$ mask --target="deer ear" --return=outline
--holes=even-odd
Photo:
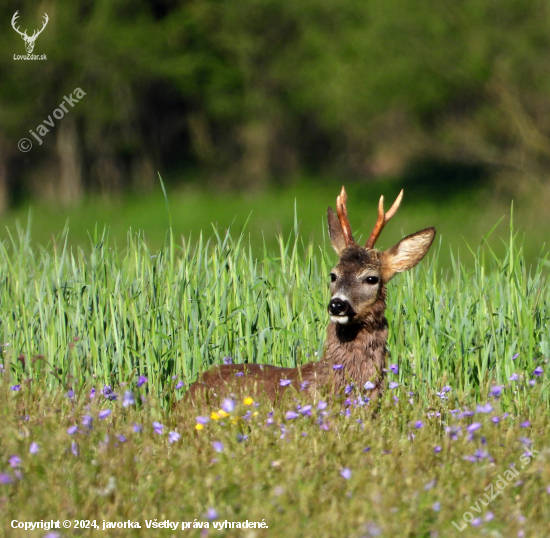
[[[345,238],[341,224],[338,218],[334,213],[331,207],[328,207],[327,214],[329,232],[331,243],[338,255],[346,246]]]
[[[381,271],[384,283],[388,282],[397,273],[403,272],[412,268],[418,264],[426,254],[434,239],[436,231],[433,227],[415,233],[406,237],[394,246],[380,254],[382,265]]]

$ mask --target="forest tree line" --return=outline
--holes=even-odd
[[[219,188],[262,188],[270,183],[290,182],[301,174],[334,174],[366,180],[400,174],[422,159],[482,168],[490,175],[544,181],[550,168],[550,5],[541,0],[477,0],[420,2],[413,0],[160,0],[31,0],[3,2],[0,68],[0,212],[28,197],[46,198],[70,205],[90,193],[148,192],[158,183],[157,171],[174,176],[176,182],[195,176]],[[86,93],[39,142],[28,132],[41,124],[76,87]],[[47,12],[49,22],[35,42],[34,54],[47,54],[47,61],[14,60],[14,55],[25,55],[25,43],[9,25],[16,10],[21,31],[39,29]],[[20,151],[17,143],[26,136],[34,143],[30,152]]]

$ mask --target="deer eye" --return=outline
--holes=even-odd
[[[331,282],[335,282],[337,278],[336,274],[334,273],[330,273],[330,278]]]
[[[372,276],[370,276],[366,278],[365,281],[367,284],[374,285],[378,283],[379,281],[378,277]]]

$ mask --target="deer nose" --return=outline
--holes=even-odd
[[[351,307],[349,302],[336,297],[331,300],[328,307],[329,314],[335,316],[344,316],[350,313]]]

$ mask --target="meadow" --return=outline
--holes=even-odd
[[[438,242],[415,270],[395,278],[389,285],[388,389],[378,407],[353,390],[334,403],[321,396],[313,401],[298,388],[275,407],[261,399],[228,397],[219,408],[195,407],[181,399],[198,372],[224,360],[294,366],[320,357],[327,321],[328,275],[336,257],[323,234],[315,244],[294,225],[293,231],[277,238],[277,248],[252,246],[249,236],[230,229],[183,239],[170,231],[159,249],[152,249],[141,234],[128,232],[125,246],[110,238],[107,230],[91,232],[88,247],[72,246],[67,229],[46,246],[37,247],[24,227],[12,232],[0,244],[0,531],[5,536],[179,536],[376,536],[439,537],[460,536],[547,537],[550,518],[550,397],[548,379],[550,348],[550,300],[547,259],[543,252],[533,265],[526,263],[521,240],[511,227],[498,253],[487,244],[467,250],[472,262],[465,264],[455,249],[446,254]],[[71,528],[25,530],[18,524],[67,520]],[[138,523],[142,528],[104,528],[104,523]],[[153,522],[179,523],[176,529],[153,528]]]

